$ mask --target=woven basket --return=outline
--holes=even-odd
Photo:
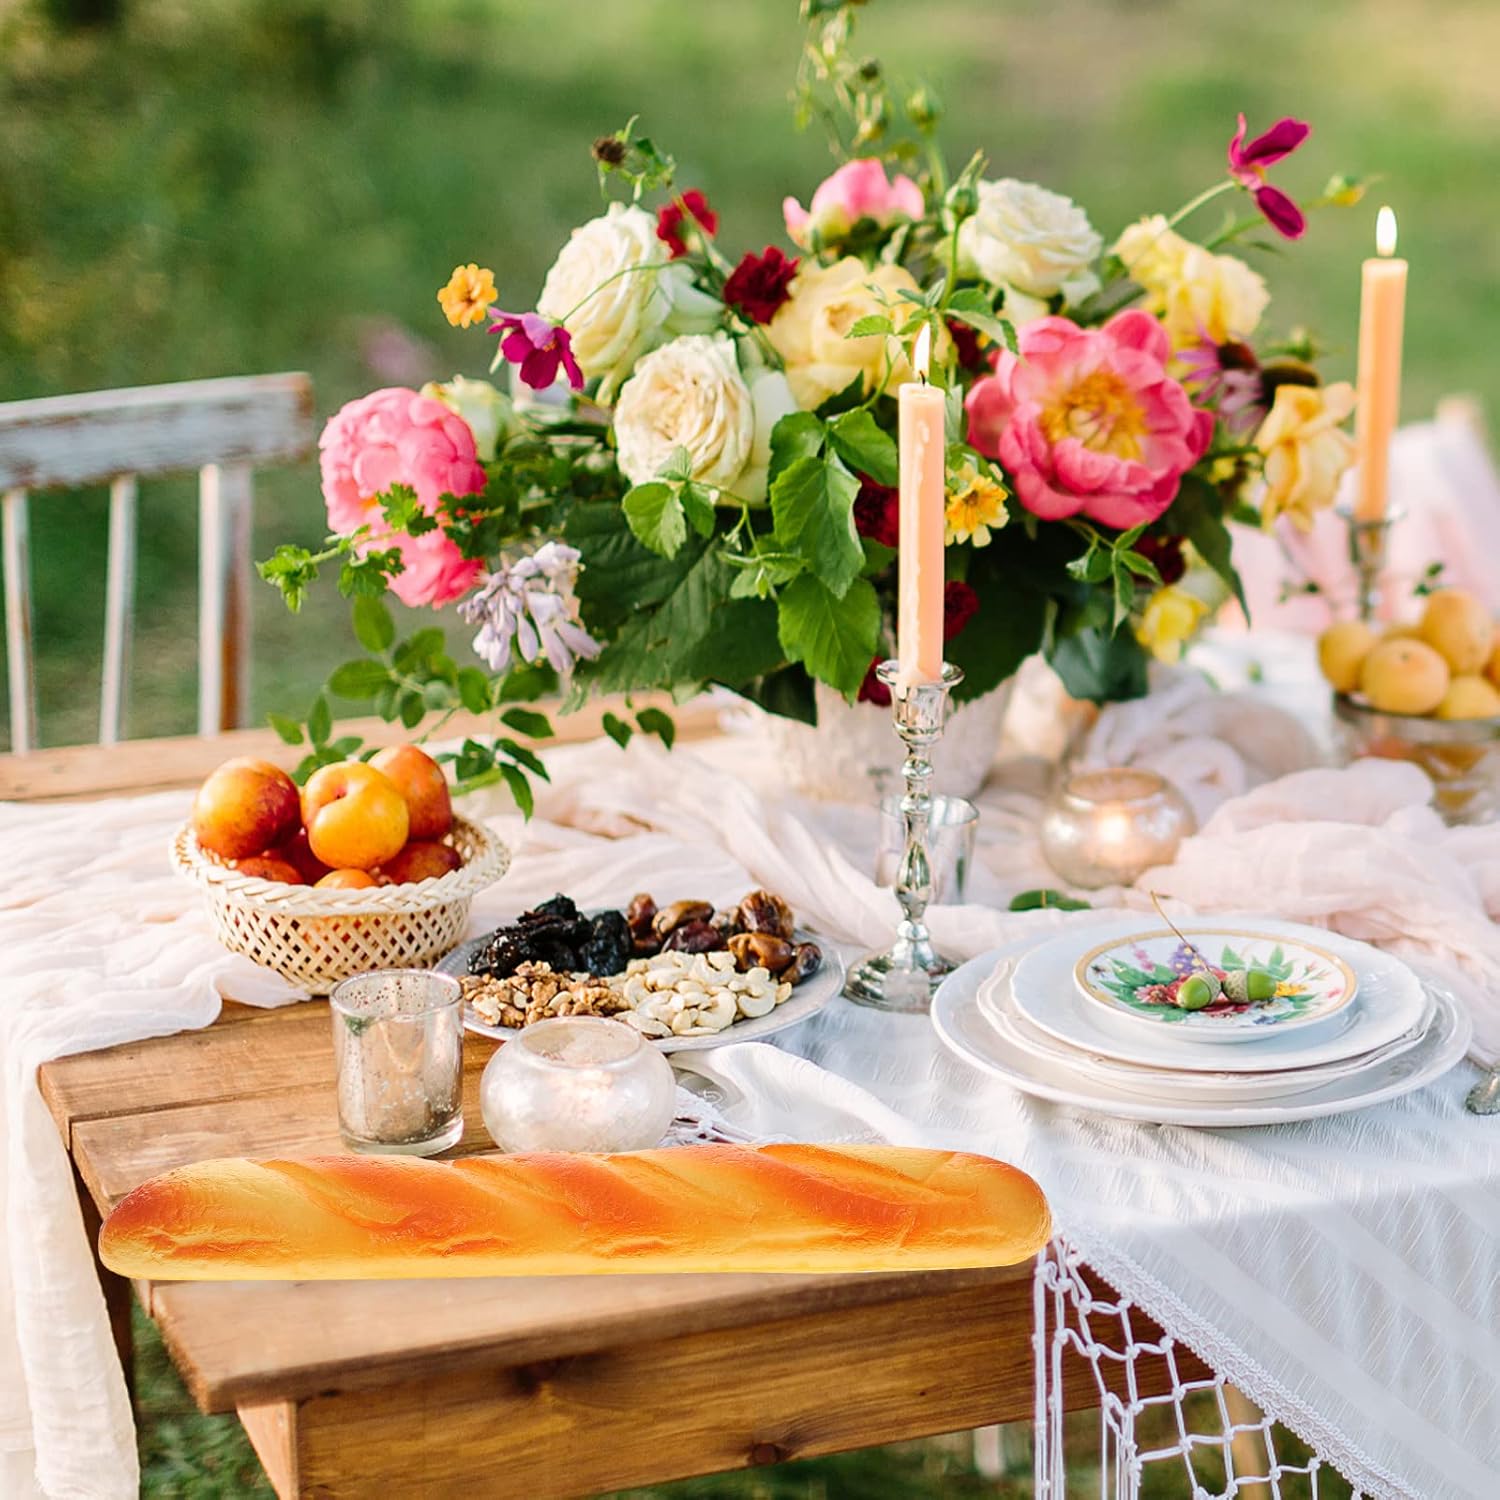
[[[509,866],[510,850],[480,825],[456,816],[447,839],[465,861],[459,870],[415,883],[350,890],[296,886],[244,875],[201,848],[190,826],[184,826],[174,838],[171,851],[174,868],[202,886],[217,937],[226,947],[275,972],[314,995],[326,994],[341,979],[378,968],[427,968],[460,941],[474,895],[500,878]]]

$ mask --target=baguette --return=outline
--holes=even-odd
[[[396,1156],[348,1156],[257,1162],[237,1158],[201,1161],[151,1179],[127,1195],[104,1221],[99,1246],[102,1263],[126,1277],[199,1280],[472,1277],[620,1272],[815,1272],[938,1269],[1015,1264],[1035,1254],[1050,1236],[1050,1214],[1039,1186],[1021,1171],[986,1157],[942,1151],[878,1147],[706,1145],[609,1156],[538,1154],[435,1162]]]

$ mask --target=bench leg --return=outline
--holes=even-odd
[[[111,1271],[99,1261],[97,1246],[102,1220],[91,1194],[74,1167],[74,1183],[81,1210],[85,1232],[89,1240],[96,1270],[104,1297],[114,1343],[122,1365],[127,1389],[133,1402],[135,1391],[134,1364],[134,1346],[132,1326],[132,1289],[129,1281]]]

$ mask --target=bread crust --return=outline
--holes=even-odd
[[[990,1158],[953,1152],[875,1146],[709,1145],[608,1156],[549,1154],[478,1157],[447,1163],[394,1156],[348,1156],[256,1162],[236,1157],[198,1162],[151,1179],[126,1196],[109,1215],[99,1236],[102,1263],[122,1275],[155,1279],[329,1279],[684,1272],[809,1272],[938,1269],[1014,1264],[1034,1255],[1050,1236],[1050,1214],[1042,1191],[1027,1174]]]

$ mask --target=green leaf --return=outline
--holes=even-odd
[[[392,548],[381,551],[372,551],[361,557],[351,558],[342,565],[338,582],[339,591],[346,597],[379,596],[387,591],[389,578],[404,571],[405,565],[399,549]]]
[[[407,691],[401,694],[398,704],[399,717],[405,728],[415,729],[426,713],[426,707],[421,693]]]
[[[383,663],[367,658],[357,658],[339,665],[328,679],[328,690],[340,697],[354,701],[365,701],[375,698],[383,688],[391,683],[390,671]]]
[[[611,712],[606,712],[602,719],[602,726],[607,735],[622,748],[627,746],[633,734],[633,730],[630,725]]]
[[[271,558],[256,564],[260,577],[279,590],[289,611],[293,613],[300,612],[308,588],[318,577],[318,566],[307,549],[290,544],[283,544],[277,547]]]
[[[627,493],[622,502],[622,510],[633,534],[646,548],[669,560],[676,556],[686,539],[687,531],[683,502],[673,485],[658,481],[635,487]]]
[[[798,459],[815,456],[821,452],[825,439],[824,423],[814,414],[806,412],[794,412],[780,418],[773,429],[771,439],[771,459],[769,474],[772,480]]]
[[[494,700],[498,703],[517,702],[531,702],[557,692],[559,684],[555,671],[544,660],[537,663],[513,665],[501,681]]]
[[[534,810],[534,797],[530,784],[522,771],[516,766],[501,762],[497,768],[505,781],[518,808],[525,819],[530,819]]]
[[[364,743],[360,736],[349,735],[341,737],[330,744],[328,748],[341,759],[346,760],[352,758]]]
[[[997,344],[1005,345],[1013,354],[1017,349],[1015,330],[1010,321],[996,315],[988,298],[980,289],[971,287],[956,291],[948,304],[946,315],[980,332]]]
[[[424,683],[422,690],[422,696],[425,707],[430,710],[439,711],[449,709],[453,703],[453,691],[449,684],[437,677]]]
[[[1119,633],[1088,627],[1056,639],[1046,656],[1071,697],[1102,703],[1144,696],[1147,687],[1145,654],[1128,631]]]
[[[378,654],[389,649],[395,638],[395,624],[381,597],[362,595],[355,598],[353,608],[353,628],[360,645],[371,653]]]
[[[322,762],[317,754],[313,753],[306,756],[301,760],[291,774],[293,779],[299,786],[305,784],[315,770],[317,770]]]
[[[869,409],[860,409],[837,416],[828,425],[829,436],[836,451],[852,469],[863,472],[878,484],[892,486],[899,484],[899,466],[896,442],[889,433],[880,427]]]
[[[270,725],[284,743],[294,746],[301,744],[304,735],[299,723],[288,716],[275,712],[270,712],[267,716]]]
[[[554,730],[546,714],[516,707],[506,710],[501,716],[501,722],[518,732],[537,739],[553,738]]]
[[[778,636],[788,660],[801,663],[813,677],[828,684],[852,701],[875,653],[880,627],[880,606],[873,586],[866,579],[855,579],[840,597],[812,575],[802,575],[787,585],[778,597]]]
[[[675,740],[676,730],[674,721],[666,712],[658,708],[645,708],[636,715],[636,722],[641,731],[658,737],[666,748],[670,750]]]
[[[312,706],[307,720],[308,738],[315,748],[326,744],[332,728],[332,716],[330,707],[325,696],[319,694]]]
[[[860,406],[864,400],[864,376],[862,372],[857,372],[842,390],[827,398],[816,408],[816,416],[825,419]]]
[[[467,666],[458,671],[458,689],[461,702],[466,710],[474,714],[486,713],[492,707],[492,683],[486,673],[477,667]]]
[[[375,712],[386,722],[392,722],[396,716],[400,689],[395,681],[387,681],[373,697]]]
[[[1133,574],[1160,586],[1162,581],[1158,570],[1154,563],[1142,554],[1132,550],[1116,551],[1117,560]]]
[[[821,582],[837,596],[842,596],[859,573],[865,559],[853,520],[853,505],[858,493],[858,482],[838,458],[803,457],[790,465],[771,486],[770,499],[776,537],[789,550],[803,557]]]
[[[551,780],[542,760],[536,753],[510,737],[499,737],[496,742],[496,748],[505,752],[515,761],[544,780]]]
[[[1020,893],[1010,900],[1008,911],[1021,912],[1045,909],[1068,911],[1091,909],[1091,904],[1086,900],[1072,897],[1063,892],[1048,888],[1041,888]]]
[[[889,317],[881,315],[865,315],[856,320],[846,332],[845,337],[850,339],[881,335],[890,335],[894,333],[894,325]]]
[[[661,478],[671,481],[683,482],[691,479],[693,470],[693,460],[691,451],[685,446],[679,445],[673,448],[666,461],[658,471]]]
[[[1222,498],[1202,479],[1189,475],[1183,481],[1176,499],[1160,519],[1159,526],[1162,533],[1185,536],[1199,554],[1229,587],[1248,617],[1249,612],[1240,578],[1232,563],[1230,535],[1222,517]]]
[[[408,639],[397,646],[393,656],[393,662],[398,672],[417,674],[431,673],[437,676],[437,669],[446,659],[444,655],[445,639],[443,630],[439,627],[427,627],[416,632]]]
[[[706,538],[713,534],[716,518],[716,510],[708,490],[702,485],[689,481],[680,486],[679,499],[687,521],[700,536]]]

